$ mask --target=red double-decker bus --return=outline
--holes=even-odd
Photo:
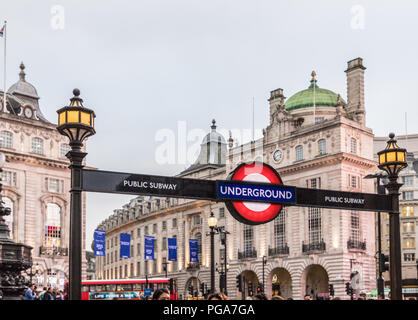
[[[170,292],[170,300],[177,300],[177,294],[175,288],[175,283],[174,279],[168,278],[150,278],[148,279],[142,278],[136,279],[123,279],[101,280],[86,280],[82,281],[81,294],[81,300],[140,300],[144,299],[145,289],[149,288],[153,292],[158,289],[163,288],[167,288]],[[67,294],[68,283],[65,283],[65,290]]]

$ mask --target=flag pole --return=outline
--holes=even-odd
[[[312,76],[313,86],[313,109],[314,107],[313,114],[313,119],[314,117],[313,121],[315,125],[316,123],[316,111],[315,90],[316,85],[315,81],[316,81],[315,77],[316,75],[315,71],[312,71],[311,76]]]
[[[4,70],[3,79],[4,83],[3,102],[3,112],[6,112],[6,44],[7,30],[7,26],[6,28],[7,21],[4,21]]]

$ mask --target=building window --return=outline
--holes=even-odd
[[[63,193],[64,191],[64,181],[62,180],[51,178],[45,178],[45,187],[46,191],[56,193]]]
[[[178,219],[174,218],[172,220],[172,226],[173,228],[177,227],[177,220]]]
[[[153,274],[157,274],[157,260],[155,260],[157,259],[153,260]]]
[[[403,225],[403,232],[415,232],[415,223],[413,222],[404,222]]]
[[[403,244],[403,248],[415,248],[415,238],[411,238],[413,237],[409,238],[404,238]]]
[[[404,191],[406,192],[402,192],[403,200],[413,200],[414,198],[413,191]]]
[[[310,244],[320,243],[322,241],[321,218],[321,212],[320,208],[308,208],[308,222],[309,240]]]
[[[193,216],[193,224],[195,225],[199,225],[201,224],[201,220],[200,215],[197,215]]]
[[[415,260],[415,253],[404,253],[404,261],[409,262],[414,262]]]
[[[137,256],[140,256],[141,243],[137,243]]]
[[[223,207],[219,209],[219,218],[224,218],[225,216],[225,207],[224,209]]]
[[[11,149],[13,146],[13,134],[10,132],[6,131],[2,131],[1,133],[0,131],[0,147],[3,148],[7,148]]]
[[[148,226],[145,226],[144,229],[144,235],[148,235]]]
[[[321,187],[321,178],[319,177],[317,178],[315,178],[306,180],[306,186],[307,188],[320,189]]]
[[[413,217],[414,215],[414,207],[412,206],[403,206],[402,209],[402,216],[405,217]]]
[[[162,224],[162,230],[166,230],[167,229],[167,225],[166,221],[163,221]]]
[[[351,137],[350,144],[350,152],[356,154],[357,152],[357,143],[356,139],[352,138]]]
[[[300,161],[303,160],[303,146],[300,145],[296,147],[296,161]]]
[[[61,158],[65,158],[67,153],[71,150],[71,148],[68,144],[62,143],[60,146],[60,156]]]
[[[9,198],[7,197],[3,197],[2,199],[4,203],[3,204],[4,207],[6,208],[10,208],[11,212],[10,215],[4,216],[3,217],[10,231],[10,238],[13,239],[14,237],[14,213],[14,205],[13,201]]]
[[[153,232],[154,234],[157,233],[157,224],[153,224]]]
[[[322,139],[318,141],[318,145],[319,155],[325,155],[326,153],[326,140],[324,139]]]
[[[244,250],[245,254],[249,254],[253,251],[254,235],[253,227],[250,225],[244,225],[243,228],[243,236]]]
[[[44,245],[49,248],[52,247],[61,247],[61,208],[56,204],[52,203],[48,203],[46,209],[45,230],[44,237],[45,235]]]
[[[32,141],[32,152],[38,154],[42,155],[44,154],[43,147],[43,140],[39,138],[33,138]]]
[[[141,234],[140,229],[141,228],[137,228],[137,238],[139,238]]]
[[[164,237],[162,239],[162,250],[166,250],[167,248],[167,239],[168,238]]]
[[[16,187],[17,185],[17,176],[16,172],[4,171],[0,174],[1,182],[3,185]]]
[[[286,242],[285,231],[285,210],[283,207],[282,209],[274,221],[274,242],[275,248],[281,248],[285,247]]]
[[[351,225],[350,240],[357,244],[360,243],[360,219],[359,212],[357,211],[351,211]]]
[[[144,266],[145,270],[144,271],[145,275],[146,275],[150,274],[148,272],[148,260],[145,260],[144,262]]]
[[[403,177],[402,178],[403,184],[406,186],[412,186],[413,184],[413,176],[405,176]]]
[[[136,275],[139,276],[140,276],[140,262],[137,262],[137,266]]]

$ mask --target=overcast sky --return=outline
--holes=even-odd
[[[96,134],[88,142],[87,165],[106,170],[167,175],[173,175],[185,168],[187,164],[161,165],[155,159],[156,148],[162,143],[155,140],[157,133],[169,128],[177,134],[178,121],[185,121],[188,130],[197,129],[209,130],[211,120],[215,117],[219,129],[251,129],[252,103],[254,96],[256,137],[261,136],[261,131],[268,123],[268,98],[271,90],[282,87],[287,97],[308,87],[312,69],[317,72],[318,85],[341,94],[346,99],[346,70],[348,60],[361,56],[366,67],[365,80],[366,124],[379,136],[392,132],[405,134],[405,112],[408,116],[408,133],[417,133],[418,103],[416,96],[418,81],[418,1],[324,1],[199,0],[83,1],[57,1],[6,0],[2,7],[0,19],[7,20],[7,88],[17,81],[21,60],[26,66],[26,79],[37,88],[43,113],[52,122],[57,123],[56,109],[68,104],[73,88],[79,88],[86,106],[96,111]],[[93,232],[98,224],[132,197],[100,194],[87,194],[87,249],[91,244]]]

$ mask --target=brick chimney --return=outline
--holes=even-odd
[[[363,62],[362,58],[356,58],[348,62],[348,67],[346,71],[347,77],[347,105],[346,110],[349,116],[356,121],[365,126],[365,117],[364,94],[364,70],[367,69],[363,66]]]

